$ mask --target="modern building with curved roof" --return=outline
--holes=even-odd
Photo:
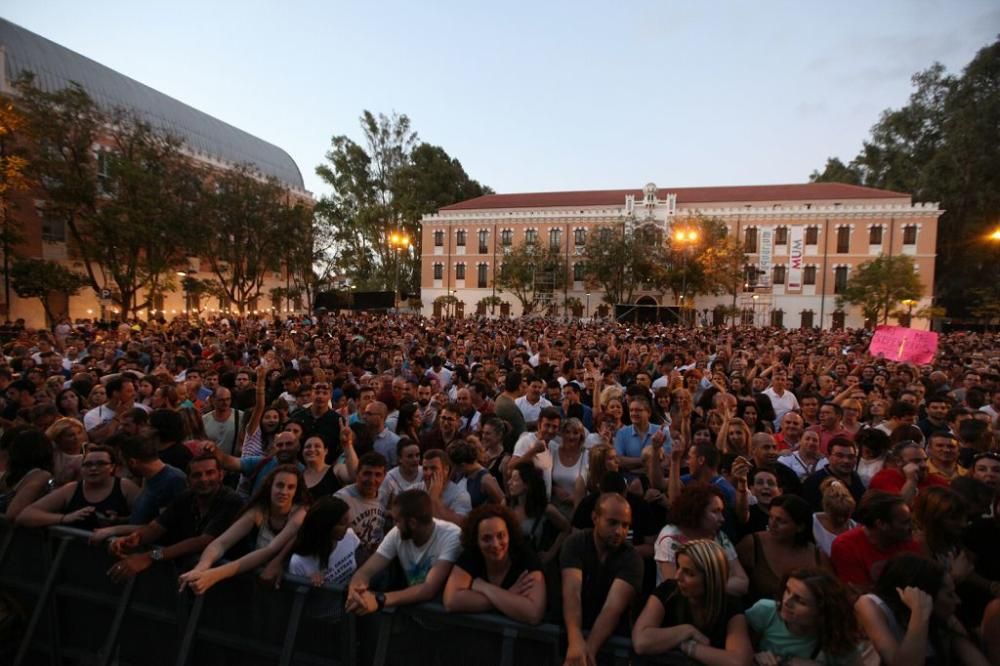
[[[226,165],[253,164],[262,174],[276,178],[287,187],[301,192],[305,190],[302,175],[296,163],[286,151],[101,64],[6,20],[0,18],[0,43],[4,59],[0,92],[5,92],[25,72],[34,73],[36,85],[49,92],[65,88],[73,82],[79,85],[101,106],[107,109],[126,108],[136,113],[152,126],[181,139],[189,151],[197,157]]]
[[[104,110],[123,109],[134,114],[157,130],[180,139],[184,152],[194,161],[218,171],[246,164],[265,177],[274,178],[290,195],[290,200],[312,206],[313,198],[305,189],[302,174],[291,156],[279,147],[201,111],[80,54],[6,20],[0,18],[0,96],[16,97],[15,83],[23,74],[32,73],[36,87],[52,93],[76,83]],[[59,263],[81,273],[82,261],[63,219],[48,214],[44,198],[35,191],[14,194],[11,209],[24,234],[15,254],[20,258],[37,258]],[[46,299],[55,318],[89,319],[117,314],[112,282],[102,273],[99,266],[94,266],[97,283],[105,286],[99,292],[89,288],[73,296],[52,290]],[[150,297],[150,309],[142,312],[171,316],[194,310],[205,312],[229,311],[233,306],[221,298],[217,304],[206,297],[179,289]],[[303,309],[300,299],[278,298],[275,289],[289,287],[291,277],[283,265],[279,270],[266,272],[260,298],[250,302],[250,311],[298,311]],[[24,320],[28,326],[41,327],[50,323],[38,299],[21,299],[10,289],[10,304],[2,302],[6,291],[0,274],[0,316]],[[211,263],[204,257],[189,256],[178,268],[180,277],[211,278]],[[92,147],[95,158],[110,148],[99,142]]]

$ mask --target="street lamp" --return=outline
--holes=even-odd
[[[901,303],[907,307],[906,323],[905,324],[906,327],[910,327],[912,319],[912,312],[913,308],[917,303],[917,301],[912,299],[904,299]]]
[[[680,303],[682,310],[682,316],[686,305],[685,300],[686,290],[688,249],[698,242],[699,236],[697,230],[691,229],[677,229],[674,234],[674,239],[682,249],[682,286],[680,298]],[[685,324],[688,317],[684,316]]]
[[[589,319],[589,307],[590,295],[591,295],[589,291],[587,291],[586,294],[586,310],[585,314],[587,319]]]
[[[1000,242],[1000,228],[996,228],[987,238],[992,241]]]
[[[410,239],[405,233],[399,232],[400,233],[393,232],[389,238],[390,246],[395,250],[395,270],[394,303],[398,304],[395,309],[399,309],[398,303],[399,289],[399,275],[400,253],[403,249],[411,247],[411,243]]]

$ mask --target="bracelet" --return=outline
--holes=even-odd
[[[682,649],[685,655],[690,658],[692,657],[696,646],[696,641],[693,639],[689,639],[683,644]]]

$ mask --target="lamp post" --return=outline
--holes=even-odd
[[[688,249],[698,242],[699,236],[697,230],[691,229],[678,229],[674,234],[674,240],[680,245],[682,254],[682,285],[680,297],[680,303],[683,319],[687,323],[685,296],[686,296],[687,274]]]
[[[591,295],[589,291],[587,291],[586,294],[586,310],[585,315],[588,320],[589,318],[589,307],[590,295]]]
[[[407,234],[400,232],[393,232],[389,238],[389,242],[394,251],[395,261],[394,294],[394,302],[398,313],[399,307],[399,275],[400,253],[403,249],[407,249],[411,246],[411,242]]]
[[[913,308],[917,303],[917,301],[912,299],[904,299],[901,303],[907,307],[907,312],[906,316],[905,327],[910,327],[912,320],[912,312]]]

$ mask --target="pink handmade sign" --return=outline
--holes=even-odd
[[[878,326],[869,346],[869,353],[873,356],[883,355],[886,359],[894,361],[904,361],[922,364],[931,363],[937,351],[938,345],[938,334],[934,332],[918,330],[897,326],[882,325]]]

